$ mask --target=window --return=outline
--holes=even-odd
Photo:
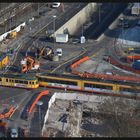
[[[85,83],[84,82],[84,87],[99,88],[104,89],[111,89],[112,90],[113,89],[112,86],[103,85],[97,84]]]
[[[2,81],[1,77],[0,80],[1,81]]]
[[[6,79],[6,82],[8,82],[8,79]]]
[[[137,89],[127,88],[120,87],[120,91],[124,91],[128,92],[137,93],[138,92],[139,94],[140,90]]]
[[[23,84],[24,82],[20,80],[15,80],[15,83],[19,83]]]
[[[24,81],[24,84],[28,84],[28,81]]]
[[[77,86],[77,82],[73,81],[69,81],[59,80],[44,78],[39,78],[39,81],[47,82],[54,83],[64,84],[69,85],[73,85]]]

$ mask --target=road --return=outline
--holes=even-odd
[[[10,105],[14,105],[17,106],[17,109],[11,118],[11,119],[4,121],[8,122],[8,127],[18,127],[22,128],[25,124],[27,125],[29,123],[28,121],[25,123],[25,121],[20,118],[21,115],[24,110],[24,109],[28,103],[30,99],[34,95],[30,94],[33,92],[34,93],[36,92],[25,90],[26,89],[21,89],[9,88],[1,87],[0,89],[2,94],[0,96],[2,99],[2,101],[6,103],[10,106]],[[23,47],[18,53],[17,59],[13,60],[14,64],[17,64],[18,66],[18,63],[21,57],[21,54],[23,57],[28,49],[28,46],[31,46],[33,42],[34,39],[30,38],[31,37],[26,35],[30,33],[28,32],[26,32],[22,37],[16,40],[16,43],[20,42],[22,38],[25,42],[25,48],[23,45]],[[52,15],[57,14],[55,15],[59,16],[59,13],[62,17],[63,16],[57,11],[61,9],[55,10],[50,11],[50,16],[47,16],[46,20],[48,21],[52,19]],[[34,29],[33,27],[32,33],[34,33],[39,29],[40,25],[39,24],[37,29]],[[70,13],[69,12],[70,8],[67,8],[66,12]],[[35,24],[37,25],[38,23],[36,22],[38,21],[34,22],[34,26]],[[77,9],[77,5],[75,5],[76,11]],[[6,102],[5,102],[4,98],[7,98]],[[44,25],[45,23],[46,25],[45,21],[46,22],[44,18]],[[10,98],[8,101],[9,96]],[[21,95],[21,96],[19,95],[20,93]],[[4,109],[2,108],[1,108],[2,110]],[[50,23],[51,24],[52,20]],[[71,5],[70,3],[69,5]],[[79,7],[79,4],[78,5]],[[45,103],[44,104],[45,106]],[[9,135],[9,132],[8,133]]]
[[[68,15],[70,19],[71,15],[69,14],[70,12],[72,7],[73,7],[73,11],[76,12],[78,11],[76,10],[80,10],[84,5],[85,7],[85,4],[81,4],[82,5],[80,6],[79,6],[80,4],[78,3],[74,4],[69,4],[67,9],[66,9],[65,13],[62,13],[58,12],[60,9],[53,11],[54,10],[50,11],[49,17],[48,15],[45,20],[45,18],[43,18],[43,22],[41,22],[41,24],[36,23],[36,28],[32,28],[34,29],[30,32],[35,34],[32,34],[35,36],[37,33],[41,31],[41,33],[39,33],[42,37],[42,33],[47,30],[45,29],[47,28],[51,28],[53,20],[52,14],[53,15],[57,15],[56,24],[56,29],[60,26],[59,24],[64,24],[65,21],[62,20],[62,16],[65,19],[64,17],[68,17]],[[27,32],[26,35],[26,37],[24,34],[24,37],[22,39],[23,44],[22,42],[23,47],[17,52],[15,53],[18,53],[17,57],[12,61],[14,62],[13,67],[19,67],[19,65],[18,65],[23,57],[24,57],[29,48],[30,45],[30,48],[34,49],[34,45],[36,45],[36,43],[39,38],[37,37],[32,37],[29,35],[27,37],[27,33],[28,34],[31,34]],[[14,72],[13,71],[19,72],[18,71],[18,69],[13,69],[11,66],[10,71]],[[21,39],[18,40],[16,41],[21,43]],[[43,30],[38,30],[37,32],[37,29],[41,29]],[[47,33],[44,33],[44,37],[46,34]],[[57,25],[57,20],[58,22],[58,26]],[[46,21],[48,22],[46,25]],[[73,13],[70,14],[74,14],[75,13]],[[44,43],[41,44],[44,45]],[[40,43],[39,45],[41,45]],[[45,25],[42,25],[43,24]]]
[[[14,98],[14,103],[16,99],[16,105],[20,106],[19,107],[12,117],[12,120],[9,120],[9,126],[22,127],[20,126],[19,126],[19,122],[22,122],[22,126],[27,125],[31,127],[32,128],[30,131],[30,135],[32,136],[36,135],[33,132],[39,131],[37,126],[39,125],[37,120],[35,119],[39,119],[39,115],[38,112],[35,112],[32,119],[28,121],[21,120],[20,116],[22,112],[28,103],[30,99],[33,95],[34,94],[40,90],[43,90],[43,88],[40,88],[36,91],[30,91],[23,89],[14,89],[2,87],[1,89],[0,87],[1,92],[0,97],[1,98],[4,100],[4,98],[9,97],[23,93],[18,99]],[[105,37],[100,41],[99,42],[95,41],[87,42],[87,44],[81,44],[73,45],[69,44],[67,50],[65,47],[67,46],[63,45],[61,46],[64,50],[64,57],[60,58],[62,59],[61,64],[60,63],[60,62],[55,66],[59,68],[54,72],[62,72],[65,70],[64,64],[71,59],[77,56],[85,50],[91,57],[95,52],[96,54],[99,50],[106,49],[106,51],[101,53],[103,55],[108,52],[107,51],[108,46],[112,46],[114,42],[114,38],[110,36],[112,36],[112,34],[116,33],[115,29],[114,32],[112,31],[107,34],[109,35]],[[30,36],[24,36],[25,44],[18,53],[17,59],[15,60],[14,64],[17,68],[18,67],[20,60],[26,53],[30,45],[32,51],[33,48],[32,43],[33,45],[33,41],[38,41],[39,38],[33,38]],[[42,60],[41,63],[46,63],[46,66],[41,66],[42,71],[47,71],[51,65],[49,65],[51,62],[46,61]],[[47,107],[47,103],[50,97],[46,97],[48,98],[44,101],[42,98],[43,102],[42,111],[40,112],[43,112],[43,105],[45,109],[44,113],[45,114]],[[56,10],[52,11],[51,11],[49,16],[45,19],[52,19],[52,15],[56,14],[58,15],[59,14],[57,10],[55,11]],[[52,21],[48,24],[49,26],[50,29],[53,26],[51,25],[53,21]],[[69,54],[74,53],[76,51],[77,51],[75,54],[69,57],[68,53]],[[69,13],[69,9],[71,12],[71,7],[69,7],[66,12]],[[77,5],[75,4],[75,8],[78,9],[78,3]],[[42,36],[44,35],[43,31],[41,34],[40,32],[40,36]],[[37,30],[37,29],[32,30],[32,32],[38,31]],[[11,102],[11,104],[13,103],[12,100],[7,100]],[[57,44],[56,43],[56,47],[61,45]],[[58,25],[62,22],[58,23],[57,22],[57,21],[56,22]],[[60,17],[63,15],[64,17],[64,12]],[[43,29],[44,32],[47,29]],[[77,52],[80,50],[79,54]],[[54,66],[54,63],[51,64]],[[39,109],[36,106],[37,110]],[[60,66],[58,65],[62,65],[62,67]],[[10,71],[14,71],[12,70],[10,69]],[[73,7],[74,5],[74,4],[72,5]],[[38,27],[37,25],[36,29]],[[52,45],[52,43],[49,44]],[[72,51],[70,50],[73,50],[73,53]],[[43,114],[41,115],[42,117],[43,115]],[[36,134],[39,135],[39,134],[40,133]],[[61,22],[61,18],[60,19]],[[28,101],[27,99],[28,97]]]

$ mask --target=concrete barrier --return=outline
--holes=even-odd
[[[21,24],[14,29],[7,32],[6,32],[0,36],[0,42],[4,40],[7,36],[8,34],[14,31],[19,32],[20,31],[22,26],[25,27],[26,25],[25,21],[24,23]]]
[[[62,33],[66,32],[71,35],[72,35],[85,23],[92,14],[94,10],[94,8],[96,4],[97,3],[88,3],[90,4],[86,4],[88,5],[86,6],[80,11],[69,20],[61,27],[57,30],[56,29],[55,35],[58,34],[64,34]]]

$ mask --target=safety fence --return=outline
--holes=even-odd
[[[140,74],[140,70],[136,70],[133,68],[129,66],[125,65],[123,65],[114,59],[113,57],[109,56],[109,58],[105,60],[111,63],[112,65],[116,65],[115,66],[125,70],[130,71],[135,73]],[[140,81],[139,78],[134,78],[135,80],[139,82]]]
[[[50,91],[46,90],[44,91],[43,91],[40,93],[32,104],[30,108],[29,109],[29,113],[31,113],[36,104],[41,97],[50,93],[48,92]]]
[[[85,72],[83,73],[79,72],[76,70],[75,69],[77,66],[86,61],[89,60],[89,57],[87,56],[75,62],[70,66],[72,73],[73,74],[78,75],[82,77],[91,78],[95,78],[102,79],[113,80],[117,81],[116,80],[121,81],[138,82],[139,84],[140,80],[138,77],[133,77],[121,76],[111,75],[103,74],[91,73]],[[113,58],[109,58],[108,61],[112,64],[116,66],[118,66],[122,68],[122,69],[126,69],[127,67],[129,68],[128,66],[124,66],[118,63],[116,62],[118,61],[111,59]],[[134,69],[130,67],[130,70]]]
[[[90,59],[87,55],[86,57],[83,58],[74,63],[70,66],[72,68],[70,69],[75,68],[82,63]]]
[[[9,118],[11,117],[11,113],[12,115],[15,110],[15,108],[13,107],[11,107],[8,112],[4,114],[0,114],[0,119]]]

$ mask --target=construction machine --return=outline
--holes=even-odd
[[[41,57],[49,60],[52,60],[54,53],[52,48],[48,46],[46,47],[44,47],[40,49],[41,48],[37,48],[37,58],[39,58],[40,60]]]
[[[17,32],[15,31],[11,31],[13,32],[10,32],[7,36],[8,39],[12,39],[16,38],[17,34]]]
[[[40,70],[40,66],[39,61],[36,60],[28,56],[26,57],[22,60],[21,61],[21,72],[23,73],[27,73],[29,71],[39,71]]]

